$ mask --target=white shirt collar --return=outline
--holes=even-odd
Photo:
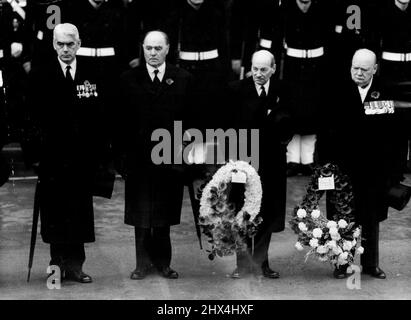
[[[267,95],[268,95],[269,85],[270,84],[270,80],[268,80],[263,86],[265,90],[266,94]],[[261,86],[261,85],[254,83],[258,94],[260,96],[262,91]]]
[[[362,100],[362,102],[364,102],[370,88],[372,84],[373,80],[373,78],[372,78],[369,84],[364,88],[363,88],[359,86],[358,87],[359,92]]]
[[[77,66],[77,61],[75,58],[74,60],[70,65],[71,68],[70,71],[72,78],[75,79],[76,70]],[[60,58],[58,58],[58,60],[59,62],[64,75],[66,74],[66,68],[68,65],[60,60]]]
[[[160,81],[161,82],[164,76],[166,67],[166,63],[165,62],[157,68],[154,67],[146,63],[146,67],[150,76],[151,80],[153,80],[155,75],[154,72],[156,70],[158,70],[159,71],[157,75]]]

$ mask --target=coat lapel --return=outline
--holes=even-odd
[[[170,88],[175,80],[175,73],[176,69],[168,64],[166,64],[165,73],[160,85],[159,89],[156,94],[157,97],[161,95],[165,92],[166,92],[168,88]]]

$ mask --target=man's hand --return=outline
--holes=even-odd
[[[231,59],[231,64],[233,72],[237,75],[240,75],[241,71],[241,59],[233,59],[232,61]]]
[[[129,62],[129,66],[132,68],[138,67],[140,64],[140,59],[138,58],[136,58],[134,59]]]
[[[23,68],[27,74],[30,73],[31,69],[31,63],[32,62],[28,61],[22,64]]]
[[[23,50],[23,46],[22,43],[14,42],[11,45],[11,53],[12,57],[17,58],[21,56]]]

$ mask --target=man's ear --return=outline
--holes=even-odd
[[[378,64],[377,63],[374,65],[373,74],[377,74],[376,73],[378,70]]]

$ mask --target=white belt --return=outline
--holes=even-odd
[[[101,57],[111,56],[115,56],[115,51],[113,47],[101,48],[96,48],[80,47],[78,51],[77,50],[77,55],[82,56]]]
[[[0,88],[4,87],[3,86],[3,81],[2,72],[0,69]]]
[[[218,54],[218,50],[216,49],[213,50],[201,52],[190,52],[180,51],[179,56],[181,60],[197,61],[198,60],[208,60],[217,58],[219,56]]]
[[[301,49],[287,48],[286,54],[291,57],[300,58],[316,58],[324,55],[324,48],[322,47],[318,47],[320,48],[305,50]]]
[[[405,62],[411,61],[411,53],[399,53],[387,52],[383,52],[382,55],[382,59],[390,61],[394,61]]]

